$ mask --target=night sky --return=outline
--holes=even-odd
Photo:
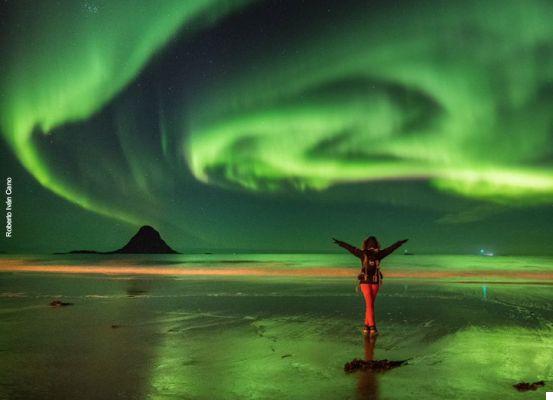
[[[500,254],[553,254],[553,3],[549,1],[219,1],[215,0],[111,1],[5,1],[0,3],[0,113],[2,186],[8,176],[13,178],[13,239],[2,239],[0,250],[11,252],[46,252],[88,248],[108,250],[120,247],[144,223],[156,227],[171,246],[182,251],[335,251],[331,236],[359,245],[363,238],[374,233],[384,244],[410,237],[407,249],[416,253],[477,253],[482,247]]]

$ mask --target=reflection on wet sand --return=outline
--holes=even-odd
[[[136,297],[140,296],[145,295],[150,291],[150,281],[143,279],[132,279],[132,278],[127,281],[127,285],[126,292],[128,297]]]
[[[379,399],[378,381],[377,372],[372,370],[358,371],[357,394],[357,399]],[[377,338],[377,336],[364,336],[364,346],[365,360],[369,361],[374,359],[374,355]]]

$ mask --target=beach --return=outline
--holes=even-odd
[[[355,278],[359,267],[348,255],[288,254],[123,256],[75,255],[3,257],[0,261],[1,369],[0,398],[19,399],[77,398],[82,399],[271,399],[293,398],[312,399],[443,399],[508,398],[543,399],[546,391],[553,391],[553,321],[551,257],[392,256],[383,263],[384,281],[376,301],[376,318],[381,335],[369,346],[361,334],[364,305],[362,295],[356,292]],[[362,358],[372,352],[375,359],[408,360],[404,366],[385,372],[344,373],[344,364],[354,358]],[[521,394],[511,386],[519,382],[532,382],[545,380],[545,387]],[[72,304],[64,307],[50,307],[53,299]]]

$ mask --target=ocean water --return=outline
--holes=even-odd
[[[383,262],[384,281],[376,301],[376,319],[381,334],[373,341],[365,340],[361,334],[364,306],[362,295],[356,291],[355,279],[359,266],[354,258],[343,255],[240,255],[106,256],[92,255],[3,257],[0,262],[0,399],[441,399],[545,399],[545,391],[553,391],[553,259],[543,257],[393,256]],[[371,356],[375,359],[408,360],[407,365],[382,373],[366,372],[344,373],[345,362]],[[511,385],[523,381],[532,382],[544,380],[546,385],[534,392],[518,393]],[[55,298],[73,305],[54,309],[48,305]]]

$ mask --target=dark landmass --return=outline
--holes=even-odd
[[[364,371],[369,370],[380,372],[386,371],[394,368],[399,367],[407,363],[407,360],[394,361],[385,359],[383,360],[369,360],[353,359],[353,360],[345,364],[344,369],[345,373],[351,373],[360,370]]]
[[[514,388],[520,392],[531,391],[529,390],[534,391],[538,389],[539,387],[543,387],[546,383],[542,380],[543,381],[539,381],[529,384],[531,383],[525,382],[521,382],[514,385],[513,386]]]
[[[63,302],[59,300],[55,300],[48,304],[52,307],[56,307],[71,306],[75,304],[71,303]]]
[[[169,247],[167,244],[161,237],[158,231],[150,226],[142,226],[136,234],[131,238],[127,244],[120,249],[108,252],[101,252],[93,250],[75,250],[63,253],[53,253],[56,254],[181,254]]]
[[[168,246],[166,242],[161,237],[158,231],[150,226],[142,226],[138,232],[130,240],[125,246],[113,252],[114,253],[134,254],[138,253],[161,254],[177,254],[177,252]]]
[[[75,250],[65,253],[53,253],[56,254],[102,254],[104,253],[93,250]]]

